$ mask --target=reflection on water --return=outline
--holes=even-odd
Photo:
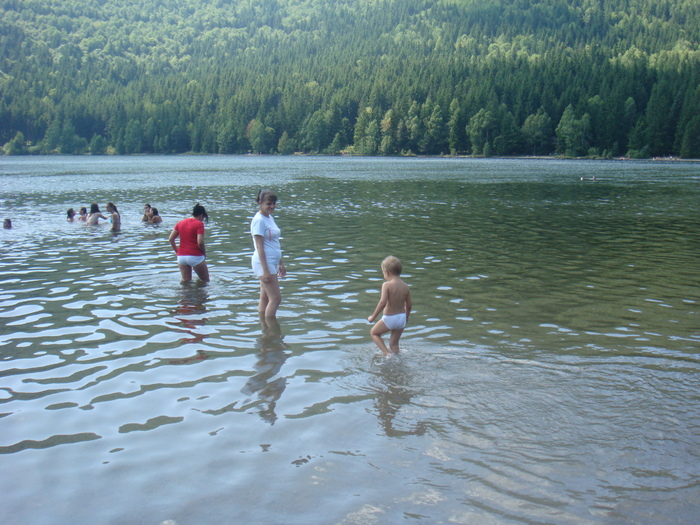
[[[427,431],[426,421],[420,420],[415,422],[411,421],[409,425],[400,425],[395,421],[401,410],[409,409],[413,398],[419,394],[413,391],[413,380],[410,367],[405,364],[402,356],[395,356],[383,363],[379,363],[377,358],[373,362],[378,365],[379,371],[373,385],[376,390],[374,402],[374,410],[379,420],[382,429],[387,437],[401,437],[411,435],[422,436]]]
[[[262,335],[257,339],[259,351],[256,356],[257,360],[254,366],[255,373],[245,384],[241,392],[247,396],[257,395],[258,405],[257,409],[262,419],[273,425],[278,417],[275,412],[276,401],[280,398],[286,387],[288,380],[284,377],[277,377],[288,355],[288,347],[283,341],[283,336],[279,322],[275,319],[261,317]]]
[[[201,330],[197,331],[198,327],[203,327],[207,322],[208,318],[204,316],[207,310],[206,304],[208,297],[206,283],[198,281],[183,284],[179,294],[178,305],[173,311],[174,320],[168,323],[173,326],[181,327],[182,331],[188,335],[188,337],[183,337],[181,343],[199,343],[203,341],[207,334]],[[204,355],[204,351],[198,350],[198,356]],[[201,359],[206,357],[198,357]]]
[[[197,523],[223,521],[314,523],[393,523],[412,518],[430,523],[683,523],[697,514],[700,344],[700,194],[696,164],[439,159],[376,159],[241,157],[50,158],[0,158],[0,215],[12,216],[14,229],[0,232],[0,463],[3,469],[1,523]],[[272,186],[281,197],[276,219],[282,229],[288,277],[281,281],[283,297],[278,323],[258,319],[258,283],[250,269],[250,223],[259,186]],[[415,305],[398,358],[383,360],[371,341],[366,317],[376,304],[382,277],[378,266],[389,253],[401,258]],[[212,282],[183,285],[167,239],[170,228],[187,214],[196,200],[212,211],[206,237]],[[87,202],[117,202],[122,216],[122,232],[113,236],[107,224],[93,228],[65,222],[65,209]],[[157,204],[164,221],[161,228],[141,224],[143,202]]]

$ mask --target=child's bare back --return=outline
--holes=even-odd
[[[412,306],[409,286],[399,277],[403,266],[396,257],[389,256],[382,263],[382,271],[386,281],[382,286],[381,297],[373,314],[367,320],[372,323],[382,312],[383,316],[374,326],[370,332],[371,337],[386,357],[399,352],[398,343],[411,311]],[[389,352],[381,336],[388,331],[391,331]]]

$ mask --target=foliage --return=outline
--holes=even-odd
[[[344,151],[373,155],[422,154],[458,154],[501,155],[558,153],[575,156],[589,153],[700,156],[698,110],[700,106],[700,45],[688,35],[700,35],[700,4],[695,0],[253,0],[235,2],[188,0],[0,0],[0,141],[6,154],[41,153],[289,153],[296,151],[333,154]]]

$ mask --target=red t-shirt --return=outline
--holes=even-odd
[[[204,235],[204,223],[194,218],[188,218],[177,223],[174,229],[178,231],[180,239],[180,241],[176,255],[189,255],[200,256],[204,255],[200,249],[197,240],[198,233]]]

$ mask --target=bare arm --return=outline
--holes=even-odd
[[[406,320],[408,320],[410,314],[412,309],[412,302],[410,293],[410,289],[407,295],[405,303],[406,315]]]
[[[204,234],[202,233],[197,235],[197,240],[198,246],[200,250],[206,259],[206,249],[204,239]]]
[[[374,321],[384,309],[388,302],[388,286],[386,282],[382,286],[380,299],[372,315],[367,318],[370,323]]]
[[[170,234],[169,239],[169,241],[174,251],[177,253],[177,246],[175,242],[179,235],[179,233],[177,229],[173,229]]]
[[[254,240],[259,259],[263,270],[263,274],[262,278],[264,282],[269,282],[270,278],[270,273],[267,265],[266,256],[264,249],[264,238],[260,235],[254,235]]]

